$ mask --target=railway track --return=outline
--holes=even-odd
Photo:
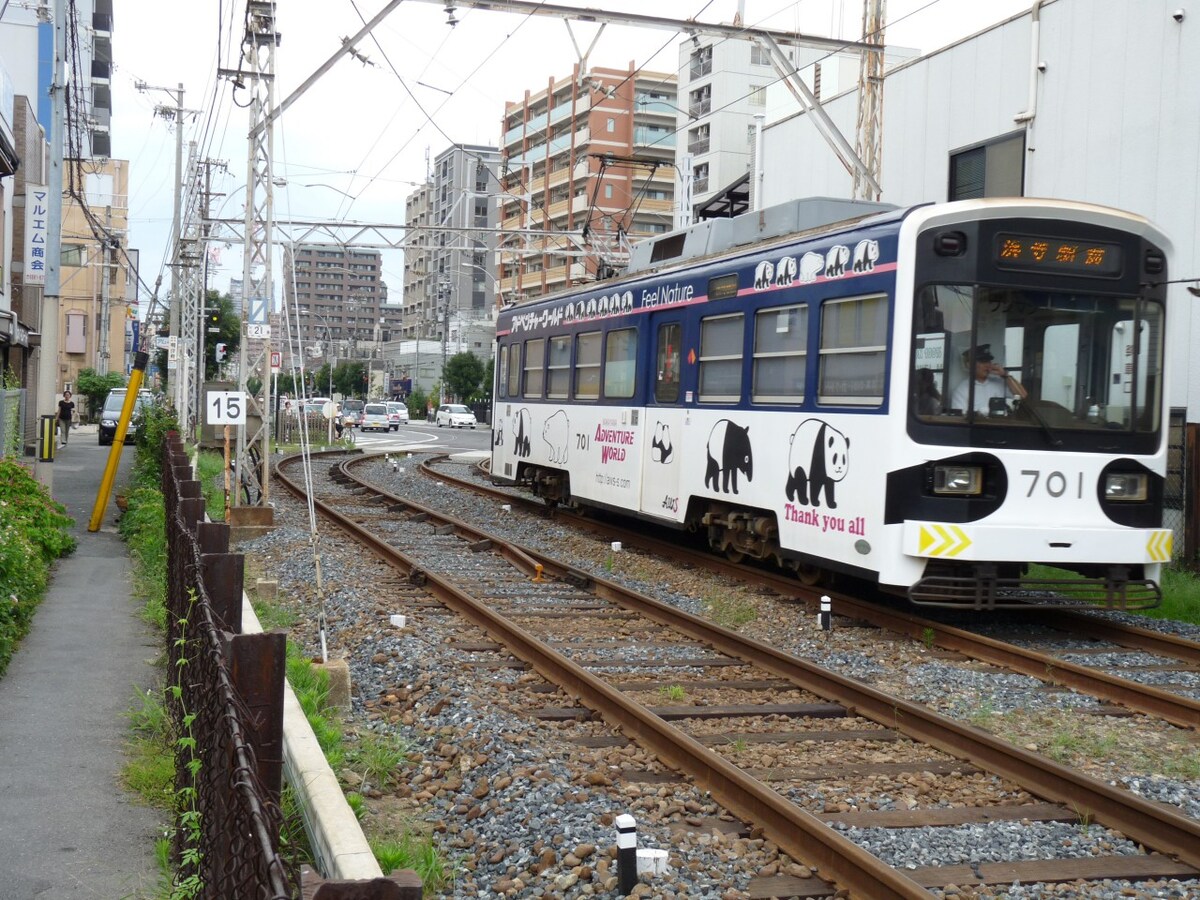
[[[987,634],[986,624],[970,629],[864,600],[837,591],[808,589],[793,577],[733,563],[640,530],[558,509],[553,514],[561,520],[666,558],[759,584],[815,607],[822,593],[831,597],[835,616],[900,634],[914,640],[1092,696],[1121,709],[1154,716],[1184,728],[1200,728],[1200,642],[1078,612],[1032,607],[1024,620],[1009,629],[1009,640]],[[430,477],[442,478],[468,490],[522,507],[541,515],[547,514],[543,501],[506,489],[494,488],[475,479],[439,469],[432,458],[421,463],[421,471]],[[1112,672],[1113,667],[1140,677],[1183,678],[1178,685],[1146,683]],[[1031,641],[1030,618],[1039,627],[1037,637]]]
[[[822,879],[788,878],[758,887],[758,896],[829,896],[835,885],[863,897],[917,897],[950,885],[1114,879],[1196,878],[1200,873],[1200,824],[1174,810],[1085,776],[913,704],[746,638],[623,586],[522,547],[355,477],[352,459],[339,461],[330,475],[344,488],[323,491],[316,504],[323,514],[402,574],[408,586],[421,588],[483,629],[501,646],[580,701],[578,706],[538,710],[539,717],[581,719],[599,715],[623,736],[592,737],[592,741],[632,740],[712,794],[720,803],[791,856],[815,868]],[[1003,822],[1101,824],[1123,835],[1109,841],[1120,850],[1079,859],[1019,860],[898,870],[845,836],[880,829],[943,828]],[[848,783],[848,795],[878,793],[880,780],[915,772],[928,779],[927,789],[911,808],[814,815],[793,799],[814,781]],[[990,804],[953,807],[953,785],[972,776],[995,779]],[[694,701],[663,703],[661,678],[650,682],[636,673],[673,668],[680,674],[669,699]],[[740,767],[737,757],[749,746],[769,746],[768,765]],[[440,546],[436,567],[420,562],[431,543]],[[289,490],[302,494],[283,464],[277,473]]]

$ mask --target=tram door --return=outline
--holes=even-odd
[[[655,326],[654,365],[654,380],[645,414],[645,426],[641,432],[646,443],[642,453],[641,494],[641,511],[647,514],[677,521],[686,513],[686,498],[681,498],[679,489],[681,465],[675,443],[682,435],[684,420],[681,384],[681,345],[683,334],[682,323],[677,321],[658,321]]]

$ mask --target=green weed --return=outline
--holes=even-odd
[[[371,732],[365,732],[360,735],[358,744],[347,752],[347,763],[363,777],[363,790],[372,785],[378,789],[385,789],[392,784],[396,771],[401,767],[411,749],[410,743],[394,735],[382,735]]]
[[[371,847],[383,873],[387,875],[398,869],[412,869],[421,877],[425,891],[431,893],[439,891],[447,885],[449,880],[448,863],[430,837],[412,832],[406,832],[395,837],[371,842]]]
[[[678,685],[671,685],[669,686],[661,686],[658,690],[660,696],[665,699],[676,702],[681,701],[686,698],[686,692],[682,686]]]
[[[718,595],[704,598],[707,613],[716,624],[734,630],[756,619],[757,612],[751,603],[742,599],[725,595]]]

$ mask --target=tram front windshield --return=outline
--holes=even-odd
[[[1163,309],[1158,302],[1135,298],[978,285],[926,285],[915,296],[910,408],[917,420],[931,425],[1031,429],[1050,434],[1091,432],[1153,434],[1160,428],[1163,373]]]

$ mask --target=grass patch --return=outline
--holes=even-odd
[[[224,476],[225,468],[223,452],[205,450],[199,452],[196,457],[196,477],[200,482],[208,516],[213,522],[225,522],[225,493]]]
[[[372,787],[378,790],[386,790],[394,785],[396,773],[404,763],[411,748],[410,743],[395,735],[382,735],[371,732],[363,732],[357,744],[346,753],[347,764],[364,778],[360,790],[365,791]]]
[[[674,702],[679,702],[686,698],[686,690],[680,685],[675,684],[667,686],[662,686],[657,690],[662,699]]]
[[[746,600],[735,596],[721,594],[706,596],[703,600],[708,615],[717,624],[728,629],[735,630],[757,618],[757,612],[753,604]]]
[[[397,869],[412,869],[421,877],[425,891],[431,893],[440,891],[448,886],[450,878],[448,862],[429,836],[409,829],[401,834],[370,841],[371,848],[384,874],[389,875]]]
[[[254,611],[264,632],[281,629],[288,630],[294,627],[299,618],[297,613],[278,605],[259,600],[252,600],[251,604]]]
[[[1128,611],[1132,614],[1154,618],[1181,621],[1200,625],[1200,579],[1196,574],[1177,568],[1163,568],[1160,583],[1163,594],[1162,604],[1152,609]],[[1030,565],[1027,577],[1032,578],[1071,580],[1081,580],[1082,576],[1071,571],[1038,564]],[[1081,592],[1073,594],[1076,598],[1102,600],[1103,592]]]

